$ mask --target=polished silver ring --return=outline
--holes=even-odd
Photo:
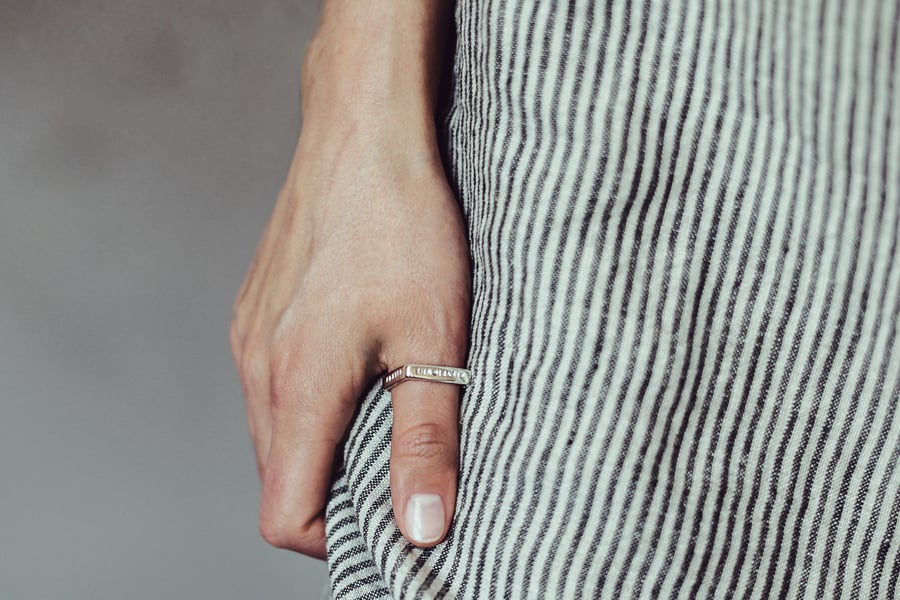
[[[389,390],[405,381],[412,380],[419,380],[453,384],[465,386],[471,382],[471,371],[463,368],[420,364],[406,364],[388,372],[383,378],[382,383],[384,389]]]

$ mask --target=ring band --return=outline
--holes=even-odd
[[[465,386],[471,382],[471,371],[463,368],[420,364],[406,364],[388,372],[383,378],[382,383],[384,390],[389,390],[403,382],[410,380],[419,380],[453,384]]]

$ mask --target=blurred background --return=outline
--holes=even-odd
[[[258,487],[240,387],[227,344],[231,306],[284,177],[299,130],[299,72],[302,53],[316,23],[319,0],[47,0],[0,0],[0,495],[0,599],[319,598],[327,577],[324,563],[265,545],[257,530]]]

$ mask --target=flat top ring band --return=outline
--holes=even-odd
[[[471,371],[463,368],[433,365],[417,364],[406,364],[390,371],[383,377],[382,383],[384,390],[389,390],[405,381],[412,380],[419,380],[453,384],[465,386],[471,382]]]

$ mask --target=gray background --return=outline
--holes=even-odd
[[[116,0],[76,1],[0,0],[0,561],[0,597],[5,599],[318,598],[325,579],[325,563],[265,545],[257,530],[258,487],[239,383],[228,349],[227,334],[233,300],[284,177],[299,128],[299,71],[302,52],[318,18],[318,0]]]

